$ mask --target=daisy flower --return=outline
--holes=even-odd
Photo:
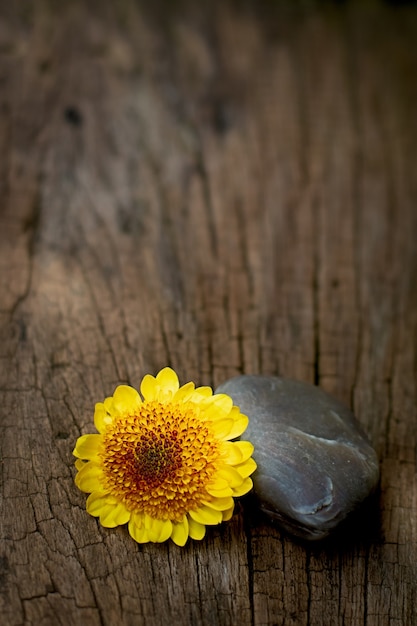
[[[80,490],[89,494],[86,506],[88,513],[99,518],[102,526],[111,528],[128,523],[129,534],[139,543],[164,541],[170,539],[180,547],[186,544],[188,537],[199,540],[204,537],[206,525],[214,525],[230,519],[234,509],[234,497],[248,493],[252,487],[251,475],[257,467],[252,457],[253,445],[247,441],[232,441],[246,430],[248,419],[226,394],[213,394],[211,387],[196,387],[192,381],[180,387],[176,373],[171,368],[164,368],[156,376],[146,375],[140,384],[140,394],[134,388],[124,385],[118,386],[113,395],[95,406],[94,421],[98,434],[87,434],[78,438],[74,451],[77,473],[75,481]]]

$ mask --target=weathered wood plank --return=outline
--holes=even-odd
[[[46,4],[3,8],[0,23],[0,372],[2,471],[1,611],[7,624],[147,624],[208,624],[351,625],[412,624],[417,622],[416,381],[417,289],[416,285],[417,183],[417,87],[417,10],[413,7],[394,9],[378,3],[354,3],[343,6],[289,4],[185,3],[176,8],[124,0],[117,3],[60,3],[59,12]],[[318,383],[351,406],[374,442],[381,461],[381,492],[357,523],[323,544],[308,546],[295,542],[259,518],[247,498],[229,524],[210,530],[204,542],[189,542],[183,550],[171,544],[136,546],[124,528],[104,531],[85,511],[85,497],[74,487],[72,449],[77,436],[91,430],[93,406],[122,381],[137,385],[144,374],[172,365],[182,379],[215,386],[236,373],[280,374]]]

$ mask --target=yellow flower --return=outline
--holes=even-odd
[[[95,406],[94,422],[99,434],[82,435],[77,441],[73,454],[77,457],[75,483],[81,490],[90,494],[87,500],[87,511],[100,519],[101,524],[106,527],[114,527],[127,523],[130,535],[139,543],[164,541],[170,538],[179,546],[183,546],[188,538],[203,539],[206,527],[232,518],[234,506],[233,497],[245,495],[252,487],[251,475],[257,466],[252,458],[253,445],[246,441],[230,441],[243,434],[249,421],[225,394],[214,394],[209,386],[196,388],[192,381],[180,387],[176,373],[171,368],[163,368],[156,377],[145,375],[140,386],[141,396],[134,388],[124,385],[117,387],[113,396]]]

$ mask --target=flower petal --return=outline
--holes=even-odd
[[[211,426],[214,433],[217,438],[222,440],[226,439],[230,439],[229,435],[232,428],[234,424],[232,419],[225,418],[223,419],[215,420],[211,422]]]
[[[189,516],[196,521],[202,524],[209,525],[214,525],[220,523],[222,520],[222,515],[221,511],[217,511],[210,507],[206,505],[201,505],[198,509],[189,511]]]
[[[233,401],[231,397],[225,394],[216,394],[207,400],[207,406],[205,406],[204,411],[205,418],[209,420],[214,419],[212,420],[222,419],[229,416],[233,406]]]
[[[229,496],[221,498],[215,498],[211,500],[207,500],[203,502],[204,505],[217,511],[223,511],[228,509],[233,506],[233,498]]]
[[[239,487],[243,482],[242,478],[238,471],[234,468],[225,464],[218,472],[219,477],[223,478],[228,481],[229,486],[233,488]]]
[[[112,423],[113,419],[111,414],[109,410],[110,408],[109,404],[113,405],[113,398],[107,398],[104,403],[96,403],[95,407],[94,418],[94,423],[97,430],[101,433],[105,430],[108,425]]]
[[[193,402],[198,403],[205,401],[213,395],[213,392],[210,386],[202,386],[201,387],[197,387],[193,396],[192,399]]]
[[[149,540],[148,536],[148,532],[144,525],[141,525],[138,519],[138,515],[134,515],[132,514],[128,524],[128,529],[129,533],[132,537],[137,543],[147,543]]]
[[[222,512],[223,519],[221,520],[224,521],[228,521],[232,518],[234,510],[234,503],[233,506],[229,509]]]
[[[160,532],[158,542],[163,542],[167,540],[171,537],[172,533],[173,523],[169,520],[165,520],[165,521],[161,523]]]
[[[113,518],[115,522],[115,526],[119,525],[123,525],[127,523],[130,519],[131,515],[131,513],[122,503],[118,503],[113,512]]]
[[[190,517],[188,517],[189,531],[189,535],[192,539],[196,540],[200,540],[204,538],[206,530],[206,526],[196,521]]]
[[[106,397],[103,403],[107,414],[111,416],[113,415],[113,396],[109,396],[111,397]]]
[[[125,524],[129,521],[131,514],[122,503],[120,503],[112,496],[95,492],[94,492],[87,498],[86,509],[89,514],[96,517],[100,517],[100,523],[105,527],[114,527]]]
[[[95,491],[104,493],[104,491],[101,480],[103,479],[103,473],[101,467],[89,460],[79,471],[75,478],[75,482],[80,490],[88,493]]]
[[[173,542],[179,546],[184,546],[187,541],[189,534],[189,525],[188,520],[185,515],[184,518],[181,522],[174,522],[172,525],[172,529],[171,538]]]
[[[180,387],[173,397],[173,402],[185,402],[191,399],[195,393],[195,386],[193,382],[189,382],[184,385]]]
[[[140,396],[136,389],[127,385],[119,385],[116,389],[113,395],[113,407],[116,412],[121,415],[125,415],[134,414],[139,409],[141,402]]]
[[[155,400],[157,395],[156,384],[156,378],[149,374],[146,374],[142,380],[140,387],[140,391],[142,396],[145,401],[151,401]]]
[[[214,497],[227,497],[233,494],[233,492],[230,486],[228,478],[220,477],[218,471],[214,476],[212,481],[206,488],[207,493]]]
[[[246,494],[252,489],[253,485],[252,479],[248,477],[248,478],[244,479],[243,483],[239,486],[237,487],[233,487],[233,495],[236,497],[242,496]]]
[[[163,542],[170,538],[172,531],[172,522],[169,520],[161,520],[150,518],[151,520],[150,528],[148,530],[149,540],[158,543]]]
[[[208,487],[206,489],[207,493],[214,497],[220,497],[218,498],[227,497],[233,495],[233,491],[231,487],[228,484],[227,486],[222,488]]]
[[[141,393],[145,401],[151,401],[158,400],[162,402],[166,402],[172,400],[175,395],[179,390],[179,383],[177,374],[170,368],[166,367],[159,372],[156,377],[154,377],[148,374],[143,377],[140,388]]]
[[[221,448],[222,453],[222,457],[225,462],[230,465],[236,465],[240,463],[244,460],[242,453],[239,447],[236,442],[224,441]]]
[[[88,497],[86,503],[86,509],[89,514],[93,516],[98,517],[100,514],[102,507],[106,505],[107,494],[99,492],[92,492]]]
[[[77,470],[78,471],[79,471],[83,468],[86,463],[86,462],[81,459],[77,459],[75,462],[75,466]]]
[[[87,434],[79,437],[74,448],[73,455],[79,458],[89,460],[98,460],[98,453],[102,437],[100,434]]]
[[[131,520],[134,525],[138,528],[145,528],[145,514],[140,512],[132,512],[131,515]]]
[[[249,458],[243,463],[234,466],[234,469],[236,469],[242,477],[242,478],[246,478],[252,474],[257,468],[257,465],[253,458]]]
[[[179,382],[177,374],[170,367],[166,367],[159,372],[156,377],[156,383],[158,394],[158,399],[162,400],[171,399],[179,389]]]
[[[228,440],[233,439],[240,436],[246,429],[249,422],[249,418],[245,415],[241,413],[238,407],[234,406],[231,411],[229,417],[233,418],[234,424],[232,428],[227,437]]]
[[[116,507],[112,504],[106,504],[101,508],[100,517],[99,515],[100,522],[103,527],[112,528],[116,527],[118,524],[115,519],[114,514]]]
[[[209,489],[214,488],[212,489],[220,490],[229,486],[229,481],[227,477],[223,477],[219,475],[219,472],[216,472],[213,477],[208,487]]]
[[[238,448],[240,452],[242,457],[240,463],[242,463],[250,458],[254,450],[254,447],[252,443],[248,441],[237,441],[232,443],[234,444],[235,448]]]

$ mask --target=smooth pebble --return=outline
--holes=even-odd
[[[223,383],[215,392],[228,394],[243,413],[249,417],[249,426],[241,438],[250,441],[256,446],[253,456],[259,466],[253,476],[254,492],[262,510],[283,526],[289,532],[305,539],[320,539],[325,537],[375,490],[379,480],[379,464],[375,451],[350,410],[339,401],[316,386],[295,380],[274,377],[256,376],[238,376]]]

